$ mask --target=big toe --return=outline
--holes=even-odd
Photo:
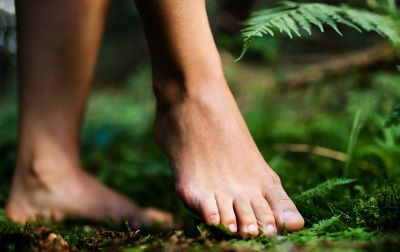
[[[296,208],[289,208],[287,209],[282,211],[279,218],[280,226],[284,228],[287,231],[291,232],[299,230],[303,228],[304,226],[304,220],[300,213],[298,212]]]
[[[294,204],[282,187],[279,185],[267,191],[269,192],[265,193],[265,197],[269,203],[274,213],[275,218],[276,222],[278,228],[290,232],[296,231],[302,229],[304,226],[304,220]]]

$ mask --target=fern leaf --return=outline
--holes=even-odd
[[[299,13],[301,13],[309,23],[314,25],[318,27],[319,28],[321,32],[325,32],[324,31],[323,23],[315,16],[313,11],[308,10],[308,8],[299,8]]]
[[[324,182],[320,184],[315,187],[305,191],[299,195],[295,195],[292,199],[298,202],[304,201],[311,200],[315,198],[319,198],[323,197],[327,195],[334,189],[339,186],[348,184],[353,182],[357,180],[356,179],[352,179],[334,178],[336,179],[331,179]]]
[[[274,36],[274,33],[271,28],[270,28],[266,26],[262,27],[260,31],[262,32],[260,33],[266,33],[272,36]]]
[[[254,13],[250,19],[245,22],[245,27],[242,31],[243,41],[243,47],[241,55],[237,60],[241,59],[251,45],[254,38],[263,37],[267,35],[274,36],[274,30],[278,30],[281,33],[286,33],[291,39],[295,33],[298,36],[302,36],[301,30],[311,35],[312,27],[317,27],[322,32],[324,32],[324,26],[329,26],[340,35],[342,35],[338,25],[343,25],[354,29],[358,31],[375,32],[388,39],[395,44],[400,44],[400,37],[399,16],[378,14],[373,12],[344,5],[340,6],[318,3],[298,3],[285,1],[272,8],[262,10]]]
[[[314,224],[312,227],[314,229],[322,231],[325,230],[329,229],[334,226],[338,224],[340,221],[340,215],[336,215],[328,219],[324,219],[319,221],[319,222]]]
[[[322,11],[332,18],[336,23],[345,25],[346,26],[350,27],[360,32],[362,32],[362,31],[359,27],[349,20],[347,20],[344,16],[343,18],[343,13],[340,12],[340,9],[334,7],[330,8],[324,8],[323,6],[319,6],[320,10]]]
[[[279,18],[281,19],[277,19],[271,20],[271,24],[278,28],[281,33],[284,32],[291,38],[293,38],[292,33],[290,28],[283,19],[284,18]]]
[[[300,27],[304,30],[310,35],[312,34],[311,29],[311,25],[305,18],[305,17],[297,12],[291,12],[290,15],[296,23],[298,23]]]
[[[342,36],[342,34],[338,28],[336,23],[334,19],[332,19],[333,13],[337,13],[336,12],[334,8],[325,8],[324,5],[319,4],[315,4],[311,6],[307,6],[310,12],[312,12],[315,16],[315,17],[319,19],[321,23],[325,24],[329,26],[333,29],[340,35]],[[312,10],[310,9],[309,8],[313,8]],[[337,14],[336,14],[337,16],[339,15]]]
[[[299,38],[301,35],[299,31],[299,28],[297,24],[292,18],[292,17],[288,15],[284,15],[286,16],[283,16],[283,21],[286,22],[287,25]]]

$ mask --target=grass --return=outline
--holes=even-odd
[[[295,233],[282,233],[273,238],[261,237],[250,239],[241,239],[231,236],[221,228],[204,225],[184,209],[173,192],[173,185],[166,159],[155,145],[151,132],[154,103],[152,99],[148,68],[144,67],[133,74],[125,88],[118,90],[96,88],[92,94],[82,135],[83,165],[105,183],[134,199],[141,205],[153,205],[173,212],[177,221],[176,229],[170,231],[148,230],[133,230],[124,223],[92,223],[75,221],[59,224],[45,222],[20,226],[8,221],[0,210],[0,251],[50,250],[169,251],[259,251],[267,249],[274,251],[335,251],[394,250],[399,247],[400,207],[399,167],[400,159],[400,126],[383,127],[388,117],[394,122],[392,110],[400,99],[399,73],[388,71],[371,71],[367,73],[351,73],[331,79],[325,83],[316,83],[303,90],[279,92],[271,70],[256,71],[239,64],[232,66],[227,63],[226,75],[239,102],[250,129],[263,155],[280,175],[285,187],[296,203],[306,221],[306,229]],[[0,105],[0,209],[4,207],[15,162],[16,134],[16,115],[15,92],[9,92]],[[299,152],[277,148],[277,144],[304,144],[323,147],[347,155],[347,162],[321,156],[311,151]],[[269,73],[273,78],[265,78]],[[241,83],[250,83],[247,87]],[[362,109],[362,116],[357,112]]]
[[[361,114],[361,110],[358,110],[356,113],[353,123],[353,124],[350,136],[349,141],[347,152],[347,161],[346,159],[343,175],[343,177],[348,177],[349,173],[350,165],[353,154],[358,138],[360,130],[361,130],[362,124],[360,120]]]

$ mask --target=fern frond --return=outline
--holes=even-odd
[[[297,24],[298,22],[298,25],[310,35],[311,35],[311,25],[305,17],[297,12],[293,12],[289,14]]]
[[[323,5],[319,4],[315,4],[314,6],[308,6],[310,8],[309,11],[312,14],[319,20],[324,24],[328,25],[340,35],[342,36],[342,34],[337,25],[335,18],[337,19],[341,19],[339,14],[333,9],[329,8],[327,8]]]
[[[312,27],[318,27],[321,32],[324,32],[324,26],[328,26],[341,35],[342,35],[338,25],[343,25],[357,30],[358,31],[375,32],[388,39],[395,44],[400,44],[400,30],[399,21],[392,16],[375,13],[370,11],[351,7],[345,5],[337,6],[319,3],[298,3],[285,1],[275,7],[255,12],[251,18],[245,22],[245,27],[242,31],[243,41],[243,47],[242,52],[237,60],[241,59],[249,48],[255,38],[267,36],[274,36],[274,30],[285,33],[292,39],[294,34],[300,37],[304,31],[311,36]]]
[[[312,227],[314,229],[322,231],[325,230],[330,229],[336,225],[337,225],[341,222],[340,221],[341,216],[340,215],[336,215],[328,219],[324,219],[319,221],[319,222],[314,224]]]
[[[334,178],[326,181],[320,184],[315,187],[305,191],[302,193],[293,197],[293,200],[297,202],[302,202],[314,199],[315,198],[321,198],[328,195],[332,190],[339,186],[348,184],[353,182],[357,180],[355,179]]]

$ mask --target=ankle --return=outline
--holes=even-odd
[[[225,80],[216,78],[217,79],[210,79],[199,82],[183,82],[180,87],[178,83],[168,83],[168,85],[159,85],[155,91],[157,98],[157,106],[153,132],[157,143],[163,150],[167,152],[168,156],[175,156],[178,150],[174,150],[170,143],[176,141],[177,134],[186,127],[187,120],[201,120],[202,124],[209,123],[208,125],[222,125],[221,118],[225,117],[227,111],[232,111],[232,105],[236,106],[233,97]]]
[[[153,85],[153,89],[157,100],[158,105],[164,108],[169,108],[187,101],[197,101],[203,103],[209,103],[206,101],[212,99],[222,90],[228,90],[226,82],[223,76],[211,76],[213,77],[189,78],[179,78],[160,80],[155,80]]]
[[[44,184],[53,183],[64,178],[69,174],[80,169],[80,164],[78,159],[71,158],[64,155],[49,151],[45,154],[40,152],[35,155],[28,155],[26,156],[20,155],[19,159],[17,162],[16,173],[16,177],[22,178],[28,182],[31,181],[39,181]]]

